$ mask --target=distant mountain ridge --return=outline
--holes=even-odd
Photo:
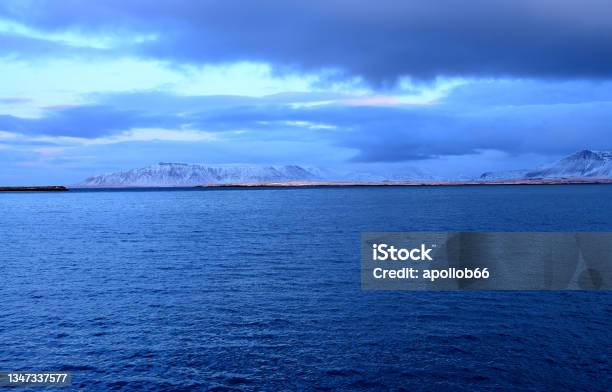
[[[207,165],[176,163],[160,163],[152,166],[90,177],[78,185],[89,187],[169,187],[192,186],[204,184],[216,184],[246,182],[276,182],[299,181],[312,181],[318,178],[315,174],[297,165],[275,166],[251,166]]]
[[[416,168],[411,168],[402,173],[391,173],[383,175],[357,172],[343,172],[291,165],[278,166],[262,165],[214,165],[175,163],[158,163],[158,164],[140,168],[89,177],[75,186],[82,187],[185,187],[212,184],[305,182],[326,181],[395,181],[432,180],[432,176]]]
[[[585,149],[577,152],[548,165],[544,165],[538,168],[529,170],[517,170],[501,172],[485,172],[480,176],[480,180],[528,179],[580,178],[608,178],[612,177],[612,151],[597,151]]]
[[[318,181],[359,182],[432,181],[445,182],[417,168],[407,168],[401,173],[378,174],[355,172],[343,172],[291,165],[211,165],[162,162],[151,166],[89,177],[75,187],[187,187],[200,185],[252,183],[316,182]],[[492,172],[486,172],[471,181],[486,181],[556,179],[612,179],[612,151],[604,151],[582,150],[563,158],[556,162],[533,169]]]

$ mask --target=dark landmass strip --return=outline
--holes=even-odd
[[[44,192],[55,191],[68,191],[68,188],[61,186],[10,186],[6,187],[0,187],[0,192],[35,192],[40,191]]]
[[[576,184],[612,184],[612,178],[593,179],[585,178],[561,178],[557,179],[529,179],[507,180],[485,181],[408,181],[386,182],[337,182],[333,181],[309,182],[264,182],[242,183],[208,184],[198,185],[197,188],[253,188],[276,187],[337,187],[378,186],[472,186],[495,185],[553,185]]]

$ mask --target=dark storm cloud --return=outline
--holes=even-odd
[[[153,126],[160,127],[176,125],[176,120],[172,118],[154,115],[133,111],[113,108],[109,106],[92,105],[85,106],[49,108],[42,118],[24,118],[8,115],[0,115],[0,130],[31,135],[66,136],[72,137],[93,138],[120,132],[138,126]]]
[[[474,94],[467,98],[465,88],[458,88],[438,103],[430,105],[351,106],[341,99],[335,103],[310,106],[295,106],[296,101],[306,102],[330,97],[326,95],[289,94],[257,98],[234,96],[211,97],[203,96],[179,96],[158,92],[97,95],[99,104],[67,108],[49,108],[39,120],[0,115],[0,130],[36,135],[71,136],[89,138],[112,135],[136,128],[160,128],[214,132],[229,144],[270,143],[314,143],[320,146],[334,146],[355,151],[353,162],[404,162],[453,155],[468,155],[491,149],[513,154],[535,153],[546,155],[559,155],[590,146],[611,147],[612,102],[609,83],[596,84],[572,82],[564,87],[556,83],[525,82],[514,91],[502,82],[474,84]],[[531,98],[524,104],[520,104],[522,91]],[[484,96],[497,97],[486,105],[481,101]],[[589,96],[599,98],[590,102]]]
[[[120,133],[135,128],[157,128],[176,129],[181,128],[202,129],[213,132],[233,131],[243,129],[258,130],[278,127],[281,122],[300,120],[309,116],[297,110],[292,110],[289,105],[295,103],[302,103],[342,96],[334,93],[294,93],[270,95],[258,98],[242,96],[182,96],[154,91],[148,92],[100,94],[91,94],[89,98],[97,98],[97,103],[89,105],[47,107],[40,118],[24,118],[11,115],[0,115],[0,131],[5,131],[30,135],[65,136],[87,138],[95,138]],[[0,102],[15,102],[11,99],[4,99]],[[286,125],[283,129],[294,128]],[[267,125],[263,122],[274,122]]]
[[[612,147],[611,129],[612,119],[612,101],[599,103],[507,106],[473,109],[458,107],[422,112],[399,112],[385,121],[360,124],[353,134],[338,141],[340,145],[356,149],[358,153],[353,160],[367,162],[396,162],[432,158],[451,155],[466,155],[492,149],[514,155],[529,153],[548,155],[564,154],[593,145],[606,149]]]
[[[420,79],[429,79],[437,76],[569,78],[610,78],[612,74],[612,4],[606,0],[476,0],[406,1],[384,0],[373,2],[341,0],[275,1],[141,1],[108,0],[92,2],[72,1],[4,2],[0,7],[0,15],[46,31],[70,30],[83,33],[126,35],[137,33],[157,35],[158,39],[134,47],[132,54],[180,63],[216,63],[247,60],[268,62],[282,69],[314,71],[333,67],[348,76],[359,75],[373,82],[393,82],[399,76],[407,75]]]

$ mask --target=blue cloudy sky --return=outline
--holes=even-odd
[[[0,184],[74,183],[92,174],[148,165],[157,162],[297,164],[365,171],[403,171],[416,166],[441,176],[475,175],[484,171],[530,167],[583,148],[612,149],[612,3],[606,0],[394,1],[315,0],[303,1],[136,1],[16,1],[0,1]]]

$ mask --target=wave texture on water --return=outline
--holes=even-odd
[[[0,314],[0,333],[3,343],[0,366],[3,370],[71,370],[74,390],[380,390],[487,389],[606,390],[610,384],[612,297],[608,292],[363,292],[359,284],[359,237],[365,231],[466,230],[527,231],[612,231],[612,185],[579,186],[446,188],[332,188],[328,189],[72,191],[64,194],[0,194],[0,231],[3,310]]]

